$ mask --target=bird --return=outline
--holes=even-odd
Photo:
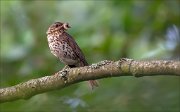
[[[88,66],[88,64],[83,53],[78,45],[72,36],[67,33],[67,30],[72,27],[67,23],[65,22],[55,22],[49,27],[46,33],[47,35],[47,39],[48,43],[51,53],[55,56],[63,63],[71,68],[79,67]],[[97,80],[89,80],[88,82],[92,89],[93,89],[99,85]]]

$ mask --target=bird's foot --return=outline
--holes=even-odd
[[[65,65],[65,67],[61,70],[69,70],[71,68],[67,65]]]
[[[63,79],[65,82],[68,78],[67,79],[68,71],[67,69],[66,69],[64,69],[59,72],[60,75]]]

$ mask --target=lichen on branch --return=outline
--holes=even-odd
[[[17,100],[20,99],[27,99],[35,95],[49,91],[54,90],[59,90],[62,88],[67,87],[72,84],[77,83],[84,81],[98,79],[111,77],[128,76],[133,76],[137,77],[148,76],[167,75],[174,76],[180,76],[180,61],[166,60],[141,61],[123,58],[118,61],[111,61],[105,60],[98,63],[83,67],[68,69],[70,68],[64,69],[52,75],[47,76],[35,79],[32,79],[26,82],[23,82],[14,86],[0,89],[0,103]]]

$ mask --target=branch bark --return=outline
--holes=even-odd
[[[61,89],[70,85],[76,83],[83,81],[98,79],[111,77],[128,76],[133,76],[137,77],[148,76],[167,75],[174,76],[180,76],[180,61],[167,61],[163,60],[149,61],[137,61],[130,59],[128,59],[124,58],[120,60],[115,62],[113,61],[102,61],[96,64],[92,64],[91,66],[88,66],[76,68],[62,70],[58,72],[53,75],[35,79],[30,80],[26,82],[23,82],[14,86],[0,89],[0,103],[17,100],[20,99],[27,99],[37,94],[43,93],[49,91],[57,89]]]

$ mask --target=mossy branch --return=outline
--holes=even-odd
[[[115,62],[113,61],[102,61],[96,64],[92,64],[91,66],[88,66],[76,68],[62,70],[58,72],[53,75],[47,76],[40,78],[30,80],[26,82],[23,82],[14,86],[0,89],[0,103],[17,100],[20,99],[27,99],[35,95],[49,91],[54,90],[60,89],[68,86],[72,84],[77,83],[84,81],[96,79],[106,78],[110,77],[129,76],[133,76],[137,77],[148,76],[167,75],[174,76],[180,76],[180,61],[172,61],[168,60],[168,61],[163,60],[147,61],[137,61],[130,59],[126,59],[124,58],[120,60]]]

